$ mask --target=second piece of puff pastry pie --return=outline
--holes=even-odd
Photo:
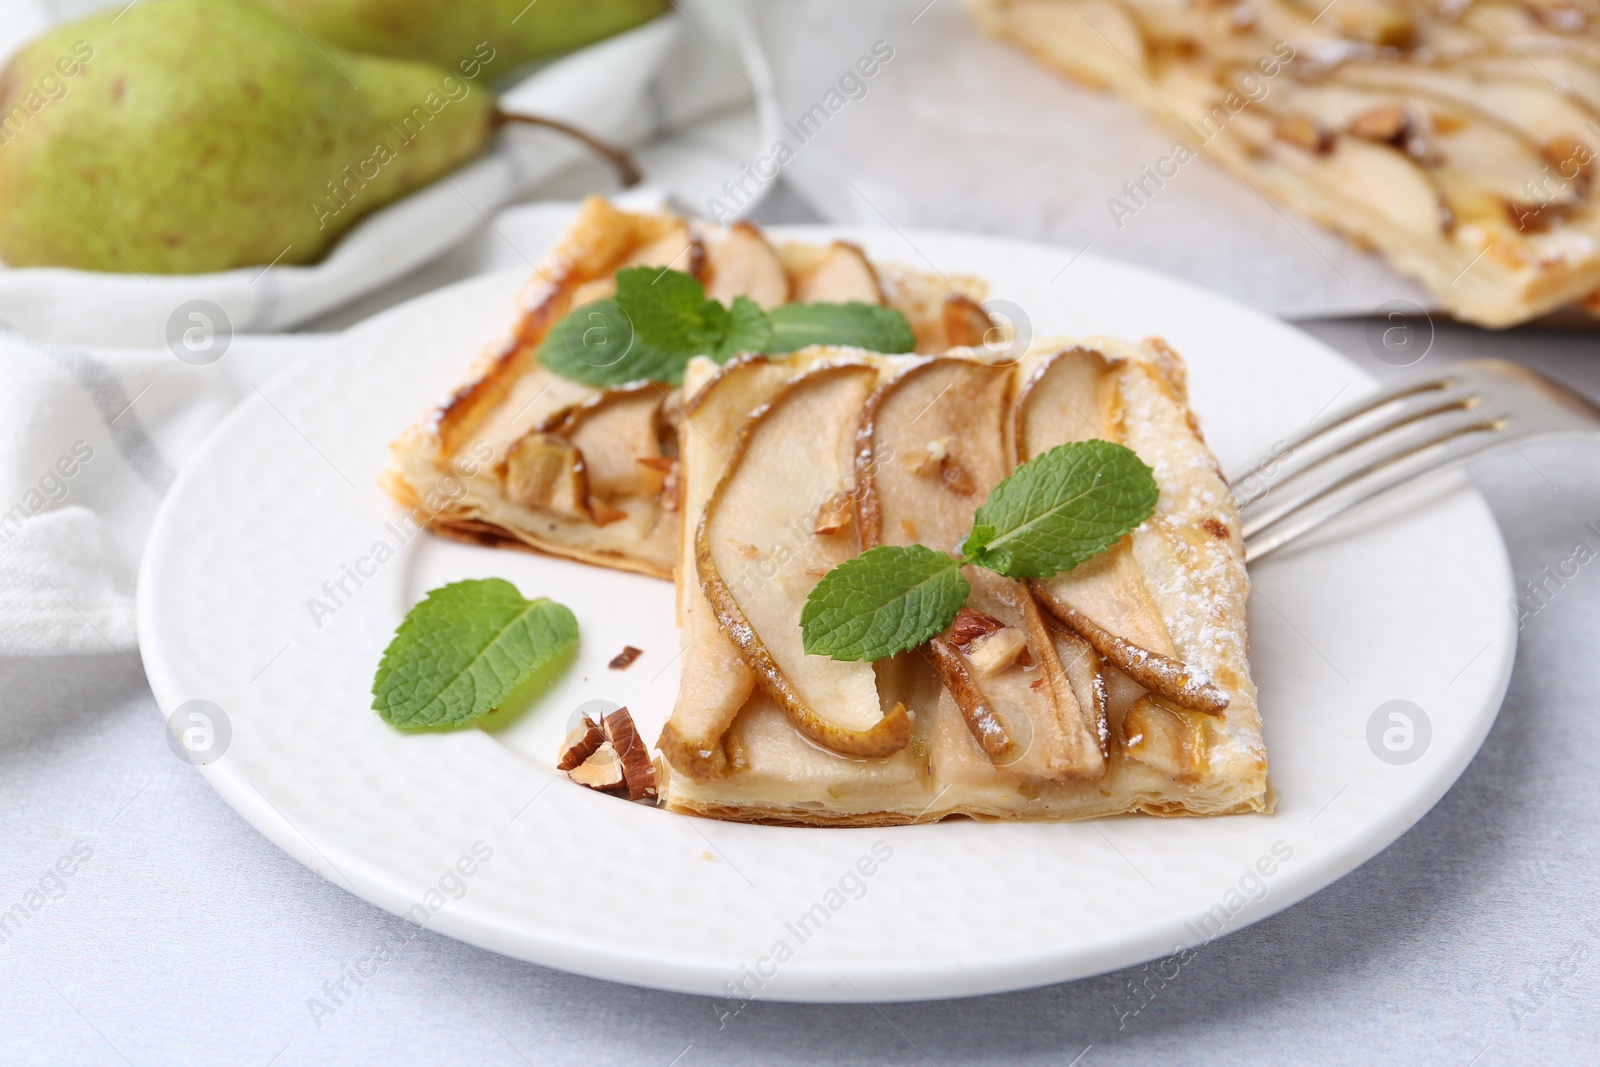
[[[1260,721],[1247,661],[1245,573],[1235,505],[1187,406],[1184,364],[1165,344],[1094,339],[1040,345],[1016,365],[995,365],[966,348],[931,357],[870,355],[856,350],[812,348],[780,360],[692,361],[685,382],[687,430],[680,435],[683,533],[678,550],[683,687],[661,738],[662,803],[679,811],[730,819],[813,825],[886,825],[965,815],[993,819],[1077,819],[1129,812],[1192,816],[1269,810],[1270,803]],[[922,647],[878,662],[847,662],[804,652],[799,618],[808,593],[831,568],[873,546],[918,543],[949,551],[971,529],[977,504],[1017,465],[1057,445],[1092,438],[1124,444],[1154,471],[1160,497],[1153,515],[1108,551],[1054,578],[1021,582],[967,565],[972,594],[949,628]]]
[[[1384,254],[1397,268],[1421,281],[1445,309],[1464,320],[1493,328],[1513,325],[1570,303],[1600,313],[1600,211],[1591,190],[1600,156],[1600,11],[1591,0],[1337,0],[1221,0],[1180,4],[1154,0],[968,0],[983,26],[1092,86],[1108,86],[1163,123],[1181,140],[1166,160],[1110,194],[1131,213],[1197,151],[1204,151],[1268,195]]]
[[[539,363],[539,348],[551,329],[572,309],[615,292],[614,275],[623,268],[649,266],[685,272],[703,283],[707,297],[727,304],[742,294],[766,310],[791,302],[884,304],[904,314],[920,351],[941,351],[951,345],[974,343],[991,324],[976,302],[985,296],[981,283],[969,278],[930,276],[890,264],[872,263],[852,244],[772,246],[750,223],[723,228],[676,215],[625,213],[597,196],[587,199],[567,232],[544,259],[519,299],[519,316],[508,336],[488,349],[452,396],[395,440],[386,489],[434,532],[484,543],[529,548],[584,562],[670,579],[677,551],[678,449],[681,395],[660,381],[639,381],[601,389],[557,376]]]

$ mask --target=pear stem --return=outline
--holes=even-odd
[[[603,140],[575,126],[559,120],[527,114],[506,112],[496,107],[492,113],[491,122],[493,129],[512,123],[531,125],[551,129],[576,139],[607,160],[614,168],[623,187],[630,188],[641,182],[642,175],[630,153],[626,149]]]

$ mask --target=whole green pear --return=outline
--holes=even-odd
[[[350,53],[314,43],[281,16],[248,0],[146,0],[52,29],[19,52],[0,76],[0,257],[10,266],[59,266],[112,272],[201,273],[252,265],[315,262],[360,217],[460,164],[481,149],[493,125],[494,96],[460,70]]]
[[[260,0],[275,7],[309,35],[356,51],[431,62],[450,67],[472,54],[479,45],[486,42],[499,56],[493,72],[498,75],[525,61],[580,47],[643,23],[666,10],[666,0]]]

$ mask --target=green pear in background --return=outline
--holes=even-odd
[[[502,56],[499,73],[525,61],[576,48],[633,27],[663,12],[666,0],[260,0],[279,10],[309,35],[357,51],[451,65],[470,55],[480,42],[486,42]]]
[[[460,57],[449,67],[359,55],[313,42],[280,15],[249,0],[143,0],[53,29],[24,48],[0,75],[0,258],[12,266],[61,266],[112,272],[199,273],[252,265],[314,262],[360,217],[462,163],[481,149],[496,123],[494,100],[482,77],[490,50]]]

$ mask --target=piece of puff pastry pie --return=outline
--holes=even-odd
[[[679,444],[683,490],[679,596],[683,683],[659,743],[662,803],[680,811],[727,819],[813,825],[887,825],[949,818],[1072,820],[1113,814],[1202,815],[1266,811],[1271,805],[1259,715],[1247,661],[1246,579],[1235,505],[1187,405],[1184,363],[1164,343],[1093,339],[1037,345],[1020,363],[997,364],[980,349],[960,348],[935,356],[885,356],[817,346],[784,358],[689,363]],[[990,491],[1025,463],[1065,444],[1092,441],[1125,445],[1150,471],[1159,494],[1150,516],[1097,556],[1050,577],[1017,579],[968,564],[959,568],[971,592],[948,626],[926,643],[884,658],[847,660],[807,652],[800,619],[822,577],[871,549],[916,544],[954,552]]]
[[[903,314],[918,351],[941,351],[950,345],[975,343],[992,324],[977,303],[986,293],[976,279],[937,277],[870,260],[851,243],[774,245],[748,222],[722,227],[678,215],[629,213],[591,196],[519,296],[516,320],[508,334],[482,354],[465,381],[440,405],[395,439],[385,487],[420,523],[440,534],[482,543],[531,549],[592,564],[670,579],[677,551],[682,393],[670,382],[647,377],[597,386],[554,373],[540,358],[541,346],[569,312],[616,294],[618,272],[639,266],[687,274],[703,287],[705,298],[731,306],[742,296],[765,312],[790,304],[864,304],[889,307]]]

